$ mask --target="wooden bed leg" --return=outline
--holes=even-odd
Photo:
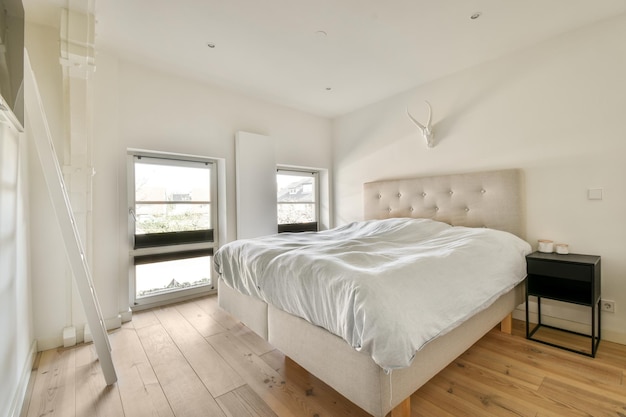
[[[500,326],[501,333],[502,332],[508,334],[512,334],[512,313],[510,313],[501,321]]]
[[[393,417],[410,417],[411,408],[410,397],[408,397],[402,402],[392,410],[390,416]]]

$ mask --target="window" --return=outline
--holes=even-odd
[[[318,176],[318,172],[293,169],[285,169],[279,168],[276,175],[277,183],[277,200],[278,232],[287,232],[318,231],[319,205]]]
[[[131,295],[134,306],[159,303],[183,296],[208,291],[214,289],[212,273],[212,257],[216,242],[214,226],[216,222],[216,183],[214,162],[208,159],[141,153],[133,153],[129,158],[129,232],[131,243]]]

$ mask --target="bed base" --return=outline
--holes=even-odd
[[[500,322],[506,323],[502,326],[506,331],[512,310],[523,301],[523,293],[521,285],[498,299],[492,306],[471,318],[461,326],[429,343],[419,352],[409,368],[399,369],[387,374],[366,354],[355,350],[342,339],[317,326],[256,299],[237,292],[218,280],[218,304],[246,324],[253,323],[251,329],[297,363],[374,417],[385,417],[390,411],[392,417],[410,417],[410,397],[413,393]],[[260,325],[265,320],[266,326]]]
[[[411,401],[409,396],[399,403],[396,407],[391,410],[390,417],[410,417],[411,409]],[[512,334],[512,313],[509,313],[500,323],[500,331],[507,334]]]

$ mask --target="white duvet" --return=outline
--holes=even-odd
[[[379,366],[387,370],[410,366],[415,354],[431,340],[450,331],[475,314],[486,308],[524,279],[526,274],[525,254],[530,253],[530,244],[509,233],[490,229],[457,227],[426,219],[388,219],[352,223],[335,229],[314,233],[283,234],[231,242],[218,250],[214,256],[217,270],[227,285],[247,295],[257,297],[285,311],[301,317],[343,338],[355,349],[367,352]]]

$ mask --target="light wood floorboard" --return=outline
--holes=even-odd
[[[131,322],[110,333],[113,358],[119,382],[107,388],[92,344],[42,351],[36,360],[28,393],[21,416],[28,417],[50,416],[175,417],[191,416],[228,417],[368,417],[366,413],[274,348],[217,306],[216,296],[209,296],[175,305],[135,313]],[[523,321],[513,321],[513,335],[504,334],[494,329],[414,394],[411,399],[411,417],[517,417],[602,416],[626,417],[626,346],[602,341],[595,359],[527,340]],[[588,339],[549,330],[545,337],[552,341],[571,344],[581,350],[589,350]]]

